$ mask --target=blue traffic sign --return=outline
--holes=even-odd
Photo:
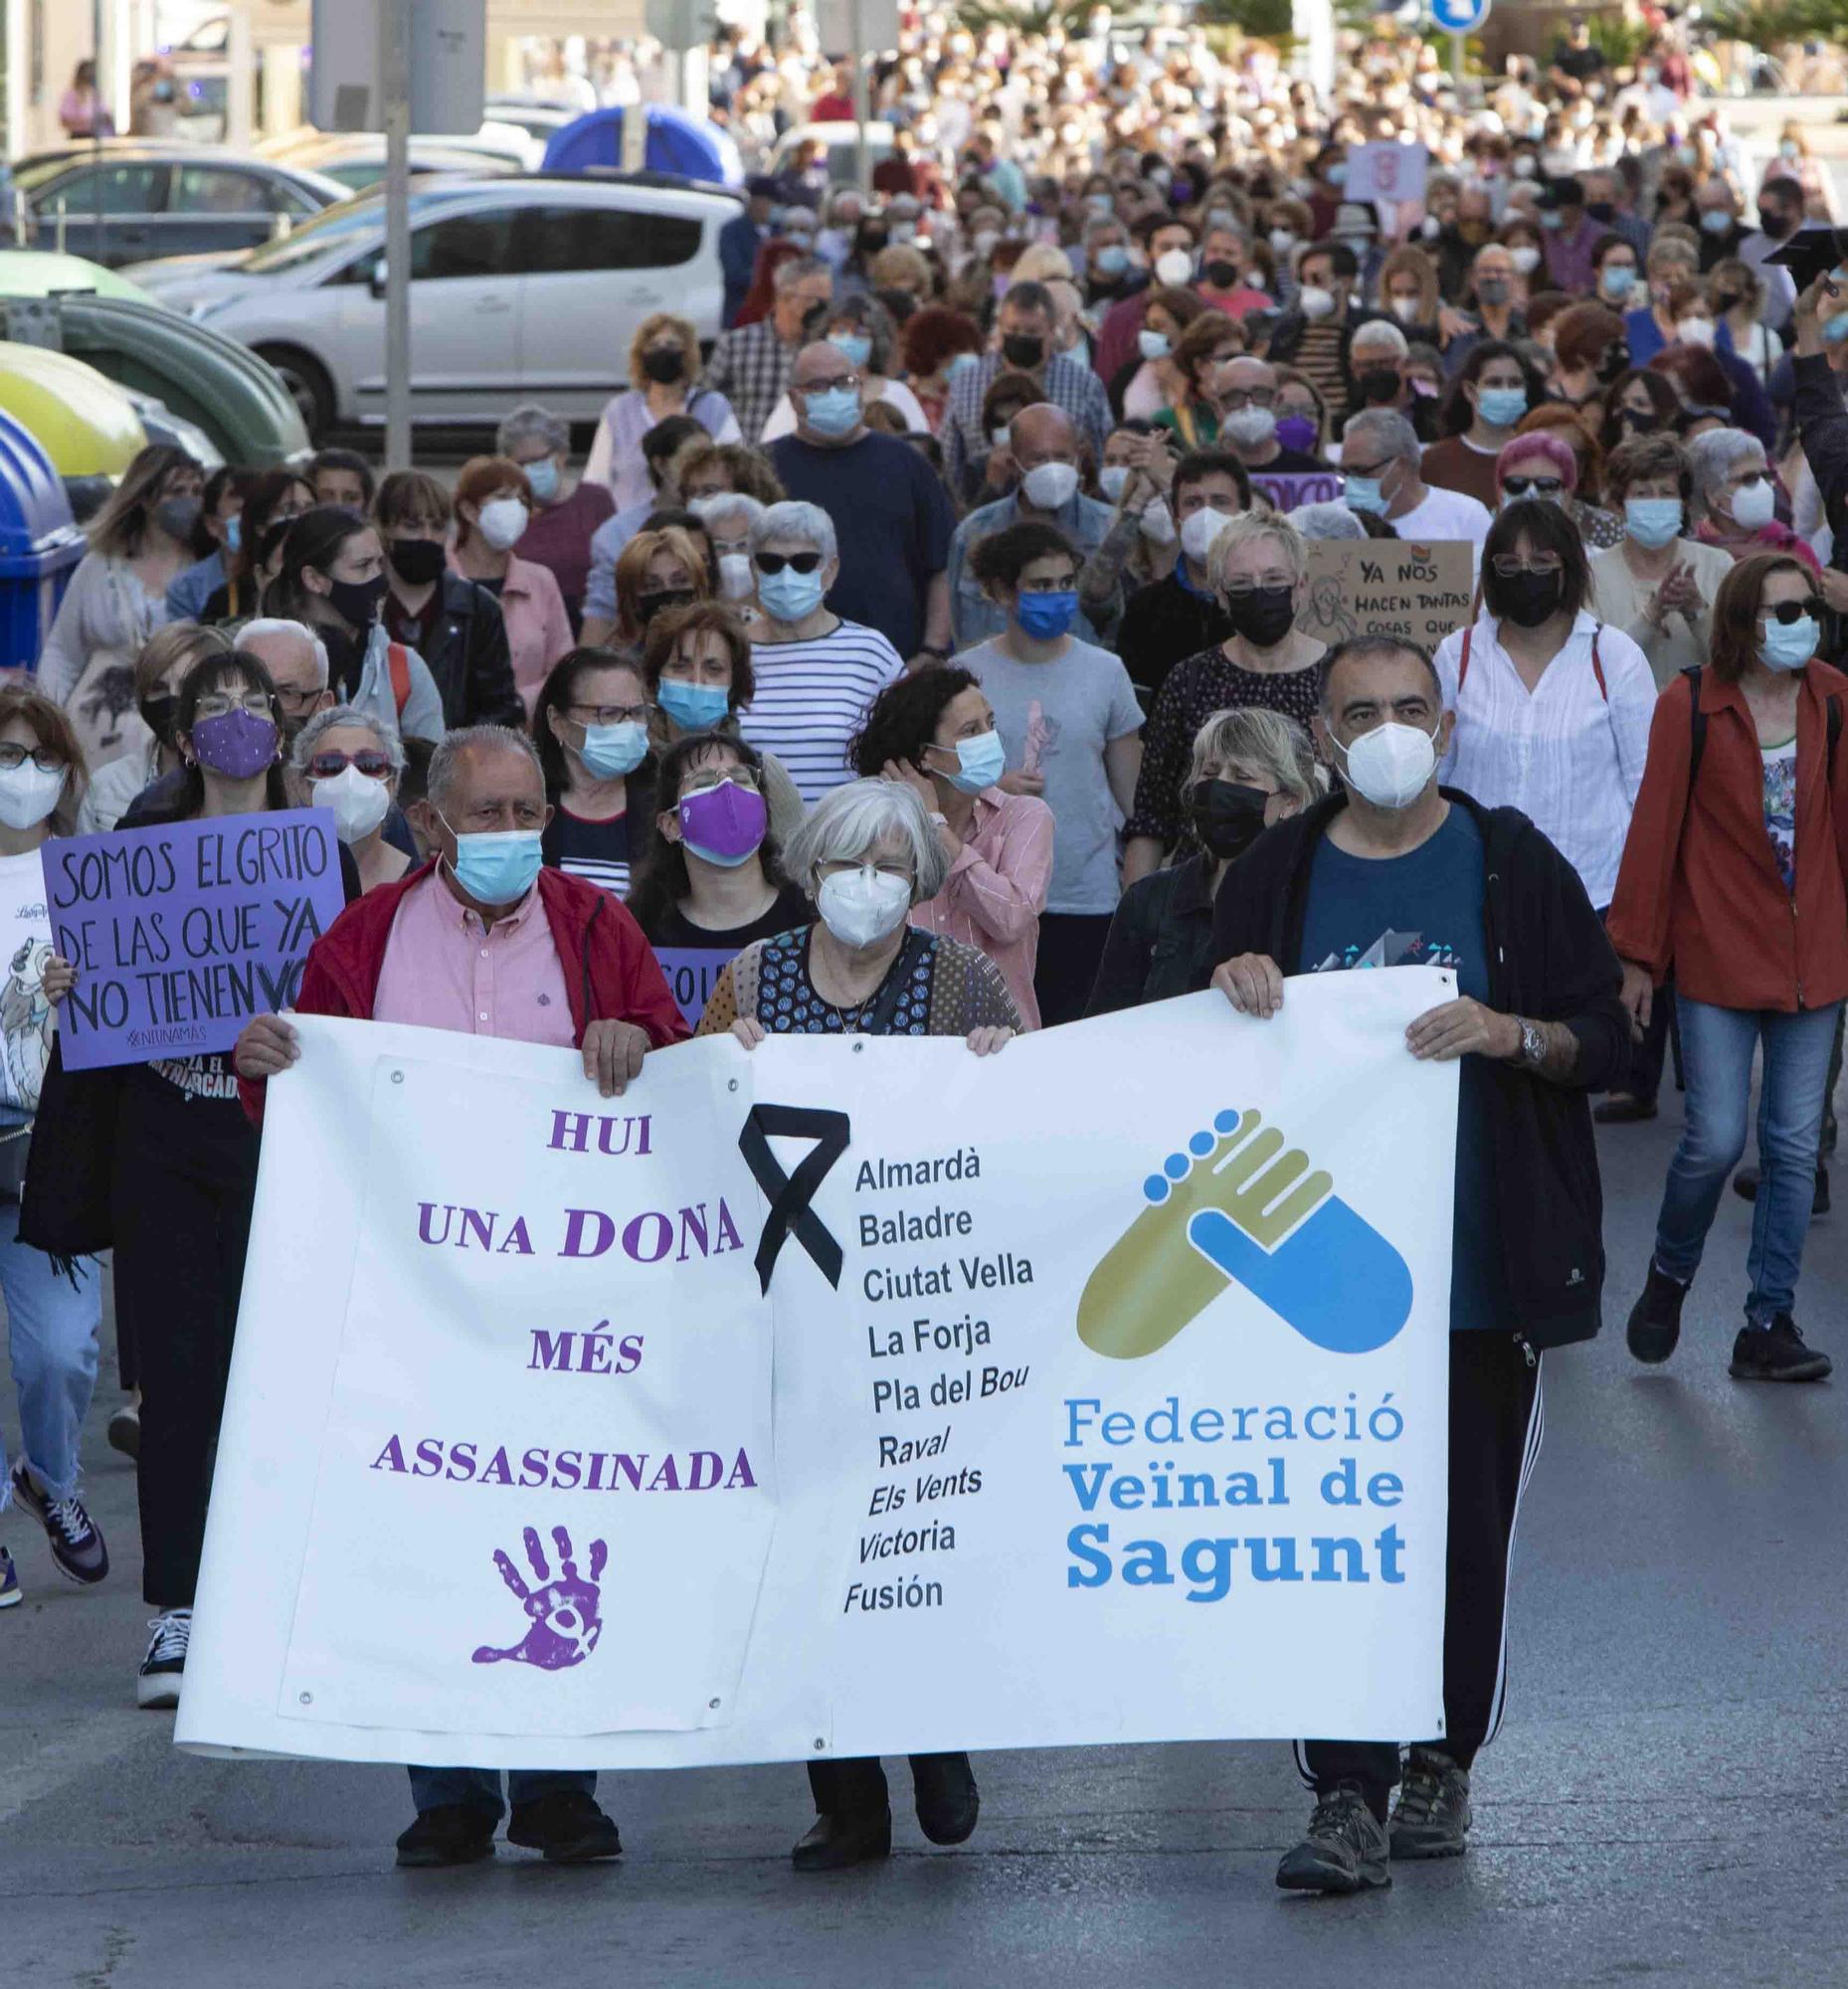
[[[1439,29],[1458,35],[1478,32],[1491,13],[1491,0],[1430,0],[1431,15],[1434,23]]]

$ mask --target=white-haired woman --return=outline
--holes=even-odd
[[[923,804],[907,787],[867,778],[835,790],[810,814],[785,850],[786,874],[817,904],[820,920],[745,947],[719,974],[696,1033],[731,1031],[748,1050],[772,1033],[962,1036],[976,1055],[997,1053],[1018,1031],[1019,1017],[996,964],[974,947],[907,924],[910,909],[937,896],[947,878],[948,860]],[[890,1855],[891,1821],[885,1772],[877,1758],[812,1761],[808,1768],[819,1818],[792,1853],[798,1870],[832,1871]],[[966,1752],[911,1756],[915,1804],[921,1829],[934,1844],[960,1844],[976,1829],[980,1797]]]
[[[748,624],[759,619],[751,603],[756,590],[756,576],[752,561],[750,533],[768,506],[744,492],[722,491],[690,501],[688,507],[705,528],[716,558],[715,597],[735,606]]]
[[[1234,632],[1222,642],[1175,665],[1164,681],[1148,723],[1124,868],[1125,884],[1153,873],[1181,843],[1189,824],[1184,795],[1196,739],[1206,718],[1223,709],[1254,708],[1277,711],[1307,729],[1320,701],[1321,666],[1329,645],[1295,628],[1306,599],[1307,544],[1286,519],[1247,512],[1234,517],[1213,539],[1206,561],[1206,578],[1225,605]]]
[[[1128,887],[1113,918],[1086,1014],[1095,1015],[1187,994],[1203,986],[1210,971],[1213,904],[1223,875],[1266,828],[1320,800],[1327,784],[1307,729],[1277,711],[1245,707],[1212,713],[1196,737],[1185,796],[1191,824],[1176,862]]]
[[[290,766],[309,806],[331,811],[339,840],[348,847],[357,866],[362,893],[402,877],[413,864],[405,851],[384,839],[384,827],[394,806],[407,757],[398,733],[375,715],[351,705],[338,705],[314,715],[303,727],[293,743]]]
[[[737,419],[725,395],[699,384],[701,361],[697,332],[691,320],[674,312],[654,312],[644,319],[631,340],[628,362],[631,385],[606,404],[584,472],[585,480],[608,486],[619,512],[649,500],[654,488],[642,446],[644,437],[659,422],[680,414],[698,422],[717,443],[736,443],[742,439]]]
[[[1774,516],[1777,489],[1761,442],[1741,429],[1721,428],[1698,436],[1687,446],[1699,521],[1695,536],[1702,542],[1721,547],[1737,559],[1756,552],[1786,553],[1802,562],[1819,578],[1821,567],[1811,547]]]
[[[750,537],[759,619],[751,630],[754,696],[739,716],[741,734],[761,752],[775,756],[789,772],[807,807],[849,780],[848,747],[875,695],[904,672],[904,662],[882,633],[833,615],[823,603],[841,570],[835,528],[828,513],[815,504],[793,500],[770,505],[752,526]]]

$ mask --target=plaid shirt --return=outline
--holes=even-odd
[[[1009,369],[1000,355],[990,353],[973,369],[967,369],[952,382],[941,437],[945,454],[945,478],[953,492],[961,489],[965,465],[991,449],[982,421],[983,400],[998,374]],[[1081,440],[1088,443],[1099,463],[1112,426],[1111,410],[1103,384],[1087,366],[1065,355],[1055,355],[1046,362],[1043,378],[1045,400],[1062,409],[1072,420]],[[736,409],[737,395],[730,396]]]
[[[765,319],[721,334],[703,371],[701,384],[728,399],[746,445],[758,448],[764,427],[786,394],[792,374],[796,348],[784,344],[771,320]]]

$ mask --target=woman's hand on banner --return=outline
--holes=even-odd
[[[752,1050],[765,1040],[767,1032],[763,1024],[754,1015],[736,1018],[731,1026],[731,1033],[746,1051]]]
[[[41,976],[41,989],[48,1002],[55,1008],[76,984],[77,970],[74,964],[54,953],[45,963]]]
[[[1016,1032],[1010,1026],[990,1026],[977,1027],[966,1037],[967,1047],[979,1057],[997,1054],[1013,1039]]]
[[[583,1038],[582,1053],[586,1077],[598,1085],[601,1097],[622,1096],[630,1082],[640,1076],[649,1043],[646,1030],[636,1024],[612,1019],[591,1021]]]
[[[1238,1012],[1265,1020],[1277,1013],[1283,1002],[1283,978],[1275,962],[1266,955],[1246,954],[1224,962],[1213,973],[1210,985],[1224,995]]]
[[[234,1068],[239,1076],[251,1081],[266,1080],[288,1069],[300,1057],[297,1033],[285,1019],[273,1013],[252,1016],[241,1032],[233,1052]]]

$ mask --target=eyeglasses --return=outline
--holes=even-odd
[[[573,704],[567,707],[568,714],[574,719],[587,725],[610,726],[628,723],[644,723],[654,708],[651,703],[645,702],[639,704],[605,705]]]
[[[1396,458],[1386,458],[1365,467],[1348,461],[1344,458],[1341,468],[1344,475],[1369,480],[1383,476]]]
[[[1564,480],[1557,476],[1508,476],[1503,479],[1502,488],[1506,496],[1518,498],[1530,495],[1545,497],[1557,496],[1564,488]]]
[[[1272,573],[1255,582],[1243,579],[1228,583],[1225,589],[1226,596],[1233,602],[1249,601],[1257,592],[1292,587],[1295,583],[1287,573]]]
[[[199,698],[195,707],[195,720],[206,720],[227,715],[234,711],[241,710],[261,718],[272,717],[271,699],[261,691],[253,690],[241,696],[209,692]]]
[[[874,860],[872,865],[881,876],[902,878],[908,885],[914,882],[912,868],[901,859]],[[853,872],[865,867],[865,859],[833,859],[823,862],[819,867],[823,877]]]
[[[0,770],[12,771],[18,769],[29,758],[39,771],[49,773],[64,771],[68,764],[64,757],[52,747],[28,748],[16,743],[0,743]]]
[[[1812,596],[1800,601],[1785,601],[1773,607],[1764,607],[1760,612],[1762,619],[1789,626],[1804,618],[1820,619],[1824,612],[1824,602],[1818,597]],[[16,761],[9,762],[0,757],[0,765],[17,765]],[[0,748],[0,756],[8,749]]]
[[[349,765],[371,778],[382,780],[389,778],[393,772],[393,764],[389,755],[380,749],[368,748],[351,754],[331,749],[318,752],[309,760],[306,770],[310,777],[316,780],[337,778]]]
[[[760,552],[756,555],[756,563],[760,572],[768,576],[779,574],[787,567],[801,574],[814,574],[823,565],[823,556],[818,552],[812,551],[789,555]]]
[[[1563,571],[1562,557],[1555,553],[1538,553],[1524,560],[1520,555],[1508,554],[1495,556],[1490,563],[1497,576],[1506,579],[1519,578],[1524,572],[1539,575],[1555,575]]]
[[[1235,410],[1249,406],[1264,409],[1274,408],[1276,401],[1276,391],[1270,388],[1226,389],[1220,397],[1228,409]],[[1222,360],[1214,363],[1223,364],[1231,362]]]
[[[857,373],[848,373],[822,381],[809,383],[797,389],[806,399],[842,389],[857,391],[861,383]]]
[[[297,712],[323,695],[324,687],[298,688],[278,683],[276,688],[277,697],[285,710]]]

